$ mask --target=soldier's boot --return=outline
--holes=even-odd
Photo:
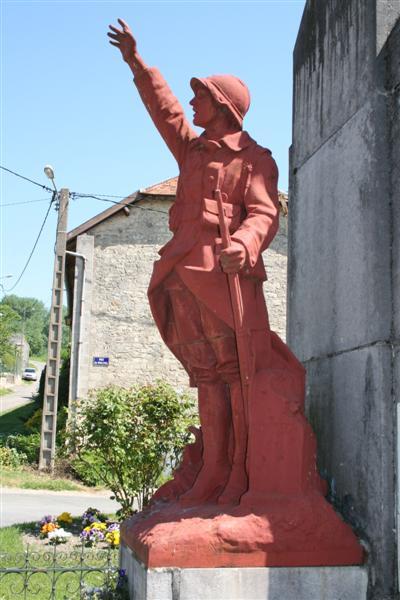
[[[248,490],[248,476],[246,470],[247,442],[248,434],[246,411],[243,400],[241,385],[240,381],[230,384],[230,395],[234,441],[233,456],[231,472],[226,487],[218,499],[218,504],[234,505],[239,503],[241,496]]]
[[[215,502],[225,487],[230,473],[229,446],[231,412],[226,384],[222,383],[201,383],[198,387],[199,412],[203,443],[203,464],[192,488],[179,497],[179,503],[183,506],[197,506],[203,504]]]

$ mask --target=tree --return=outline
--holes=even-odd
[[[20,317],[17,312],[7,305],[0,304],[0,358],[2,365],[8,365],[14,358],[14,347],[10,340],[11,336],[19,330]]]
[[[189,439],[188,427],[195,421],[192,400],[188,395],[178,393],[166,383],[158,382],[154,385],[137,386],[127,389],[113,386],[94,391],[81,408],[78,420],[70,440],[81,461],[86,462],[90,469],[95,470],[100,480],[110,489],[121,506],[121,516],[127,516],[132,513],[133,501],[137,500],[140,509],[147,504],[163,473],[176,467],[182,450]]]
[[[0,307],[6,305],[12,308],[20,317],[20,323],[18,332],[23,334],[26,338],[30,347],[30,351],[32,355],[41,356],[47,353],[47,346],[50,314],[43,302],[37,299],[30,297],[20,297],[16,295],[9,295],[3,297],[0,303]],[[68,312],[67,308],[63,306],[62,343],[62,350],[68,349],[70,338],[70,329],[64,322]]]
[[[0,311],[2,306],[8,306],[14,310],[20,317],[20,323],[18,331],[25,336],[29,344],[31,354],[36,355],[41,355],[45,353],[47,349],[47,338],[48,332],[49,312],[43,302],[37,299],[29,297],[19,297],[16,295],[6,295],[2,300],[0,304]]]

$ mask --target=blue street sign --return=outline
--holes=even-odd
[[[93,366],[103,366],[108,367],[109,365],[109,357],[93,357]]]

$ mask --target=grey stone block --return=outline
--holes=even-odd
[[[376,5],[376,13],[377,17],[376,20],[377,28],[376,37],[377,35],[376,51],[377,55],[383,50],[396,22],[399,18],[400,14],[400,4],[398,0],[377,0]]]
[[[334,136],[327,141],[298,171],[292,182],[289,218],[288,307],[288,343],[300,360],[305,361],[313,357],[349,349],[389,338],[391,325],[391,281],[389,180],[384,161],[377,162],[376,157],[384,155],[384,140],[379,129],[375,127],[386,108],[386,99],[376,95]]]
[[[133,553],[126,545],[122,544],[120,548],[120,567],[126,570],[129,583],[129,590],[130,598],[137,600],[176,600],[173,596],[173,569],[146,569],[142,563],[136,559]]]
[[[306,4],[294,51],[294,93],[295,101],[293,117],[293,152],[294,166],[298,167],[308,157],[333,133],[341,127],[360,107],[374,85],[375,35],[375,0],[350,0],[338,4],[336,0],[314,1],[309,0]]]
[[[400,230],[400,183],[400,88],[398,87],[400,82],[400,20],[393,31],[388,41],[388,78],[387,87],[390,93],[389,100],[390,117],[389,126],[391,150],[391,162],[392,166],[391,175],[392,203],[392,233],[393,287],[394,335],[395,339],[400,339],[400,238],[399,234]]]
[[[252,568],[182,569],[146,569],[135,557],[127,547],[121,546],[121,565],[126,568],[130,582],[130,599],[135,600],[365,600],[367,589],[367,574],[365,569],[361,567]]]
[[[332,495],[339,510],[352,524],[360,535],[369,541],[370,560],[379,575],[380,583],[388,594],[395,563],[395,495],[393,474],[395,450],[393,434],[396,420],[396,416],[391,394],[392,378],[392,347],[388,344],[362,349],[326,359],[307,362],[307,412],[312,426],[317,433],[318,447],[318,465],[322,475],[328,478]]]

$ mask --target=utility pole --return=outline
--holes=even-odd
[[[67,216],[69,197],[69,189],[61,189],[59,196],[58,214],[52,296],[48,342],[48,354],[46,370],[43,406],[39,463],[39,470],[48,469],[53,472],[54,466],[58,400],[58,389],[62,335],[63,311],[63,295],[67,229]]]

